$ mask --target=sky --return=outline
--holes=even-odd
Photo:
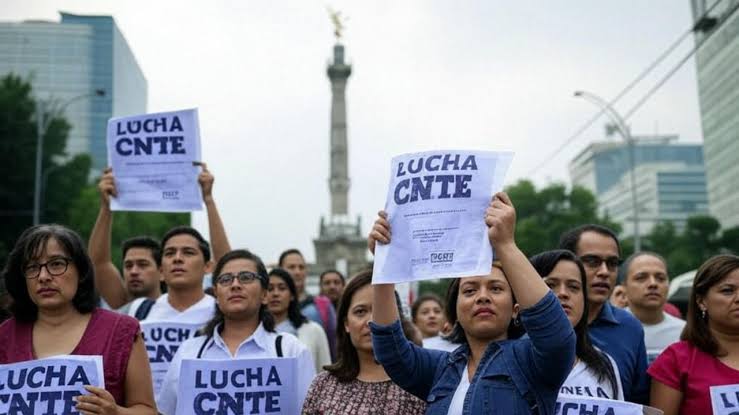
[[[392,156],[403,153],[439,149],[513,150],[516,154],[505,183],[527,178],[541,187],[553,182],[569,183],[567,163],[592,141],[605,139],[603,117],[555,157],[552,153],[599,110],[590,103],[572,96],[575,90],[591,91],[609,101],[692,26],[690,0],[454,1],[426,0],[390,1],[242,0],[238,1],[142,0],[0,0],[0,20],[45,19],[59,21],[58,12],[113,15],[148,81],[148,112],[157,112],[199,107],[203,159],[215,176],[214,194],[232,246],[252,249],[267,262],[274,262],[282,250],[295,247],[303,251],[310,262],[314,257],[312,239],[317,236],[320,217],[328,214],[330,84],[325,72],[335,41],[327,5],[348,17],[342,42],[353,71],[346,90],[351,188],[349,198],[350,215],[360,215],[365,234],[385,202]],[[692,58],[627,121],[633,134],[679,134],[681,142],[702,142],[695,64]],[[614,107],[624,114],[693,47],[692,35],[635,89]],[[205,212],[193,214],[193,225],[208,234]]]

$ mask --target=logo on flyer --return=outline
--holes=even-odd
[[[454,252],[450,251],[448,252],[432,252],[430,255],[430,262],[433,263],[448,263],[453,262],[453,258]]]
[[[178,200],[180,199],[179,195],[179,191],[175,190],[170,190],[172,191],[162,191],[162,198],[165,200]]]

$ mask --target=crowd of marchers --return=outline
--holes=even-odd
[[[608,228],[588,223],[567,231],[552,249],[526,258],[515,242],[516,210],[506,193],[496,194],[485,211],[484,222],[496,256],[488,274],[452,279],[445,298],[421,294],[406,314],[393,284],[372,284],[372,269],[348,277],[333,269],[320,274],[320,295],[306,293],[307,264],[300,250],[287,249],[270,268],[254,251],[232,248],[212,194],[214,178],[204,164],[198,179],[207,212],[210,242],[191,226],[178,226],[163,235],[134,237],[122,243],[122,264],[112,263],[111,231],[114,218],[109,201],[117,195],[113,170],[107,169],[99,181],[100,209],[87,245],[74,230],[53,223],[30,227],[19,236],[1,272],[9,296],[8,317],[0,326],[0,365],[60,355],[102,355],[105,388],[89,386],[87,394],[78,397],[76,407],[81,414],[175,414],[183,359],[295,358],[298,363],[293,377],[303,414],[445,414],[482,413],[553,414],[558,396],[571,395],[628,401],[653,406],[668,415],[712,413],[710,387],[739,384],[739,257],[727,253],[709,259],[697,270],[685,316],[666,301],[670,276],[665,259],[656,253],[638,252],[623,260],[618,236]],[[199,335],[181,342],[156,397],[140,322],[190,323],[200,325]],[[368,250],[373,253],[377,244],[393,244],[389,216],[381,210],[368,236]]]

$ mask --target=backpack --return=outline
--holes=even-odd
[[[138,321],[142,321],[146,319],[152,308],[157,301],[149,298],[145,298],[136,310],[134,316]]]

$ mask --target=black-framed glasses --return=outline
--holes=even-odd
[[[592,269],[596,269],[602,266],[603,263],[605,263],[608,270],[613,271],[617,269],[621,265],[622,261],[619,257],[609,257],[605,258],[595,255],[590,254],[588,255],[584,255],[579,257],[585,266]]]
[[[248,271],[242,271],[236,274],[226,273],[219,275],[216,281],[218,285],[225,286],[229,286],[233,283],[234,279],[238,279],[240,284],[245,284],[256,280],[260,280],[260,276],[258,274]]]
[[[25,278],[32,279],[39,277],[41,269],[45,267],[49,275],[54,276],[58,276],[63,274],[68,270],[68,265],[72,262],[72,258],[63,257],[59,257],[50,260],[45,263],[34,263],[26,266],[23,271]]]

